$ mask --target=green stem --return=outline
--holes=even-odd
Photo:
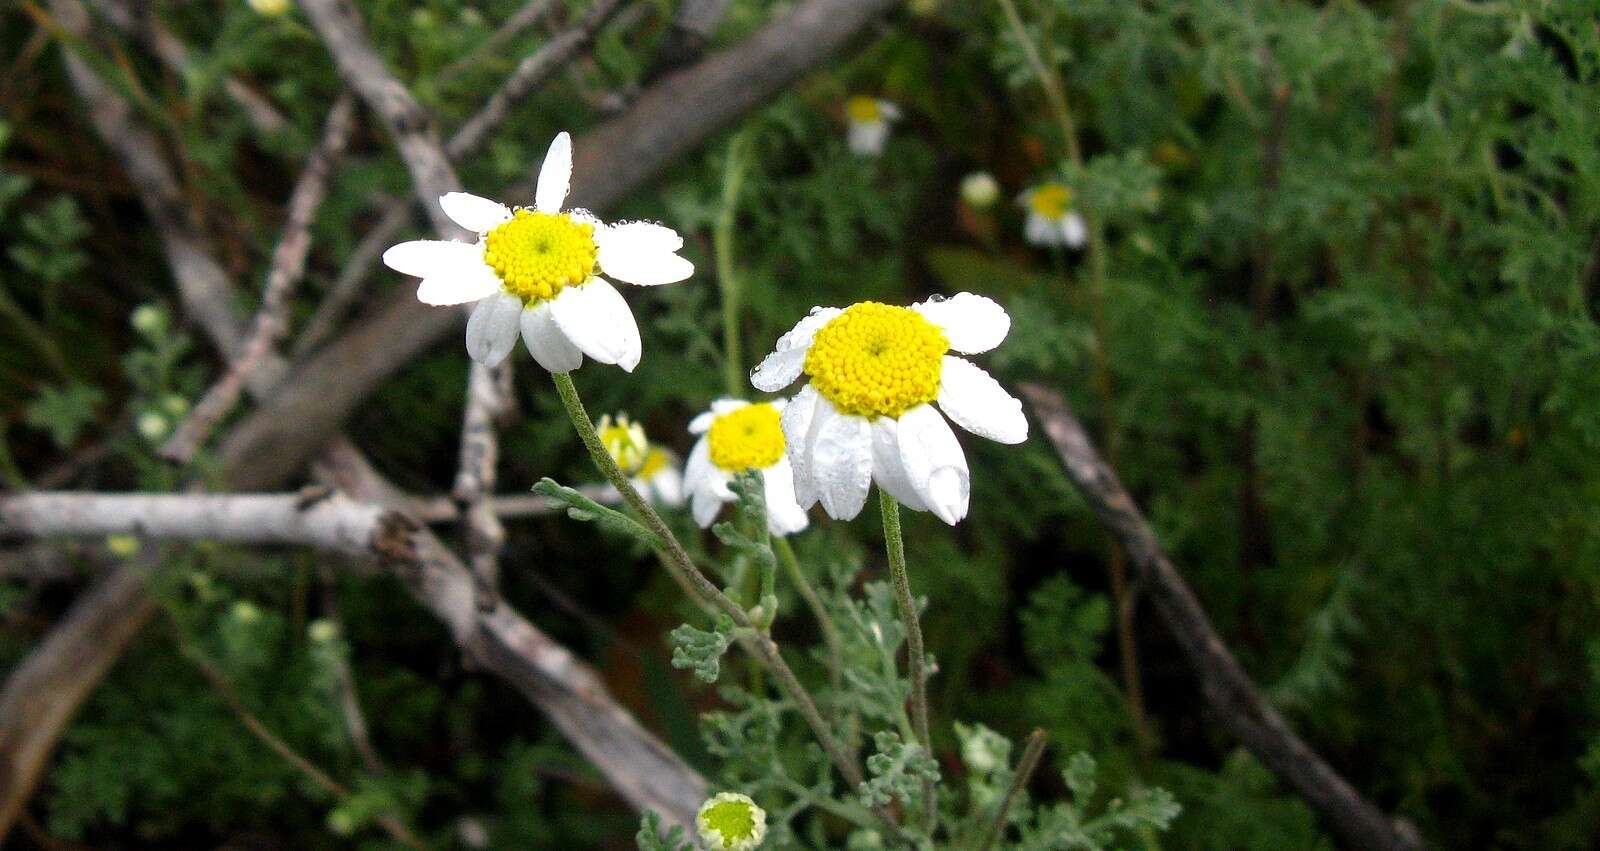
[[[1029,737],[1006,794],[999,805],[987,831],[978,847],[979,851],[986,851],[1005,833],[1008,812],[1028,782],[1038,765],[1044,749],[1047,737],[1043,729],[1035,729]]]
[[[626,503],[661,542],[663,562],[702,602],[719,610],[741,627],[753,632],[748,642],[742,642],[772,671],[779,686],[791,699],[838,770],[853,787],[865,781],[860,766],[840,747],[811,697],[782,657],[775,642],[753,622],[746,610],[733,601],[698,569],[682,545],[656,511],[638,492],[603,445],[568,373],[553,373],[552,377],[572,425],[600,472],[618,491]]]
[[[799,594],[814,616],[828,650],[829,660],[830,683],[835,691],[842,689],[842,676],[843,658],[842,643],[837,627],[827,612],[819,595],[807,578],[789,541],[783,535],[773,538],[773,549]]]
[[[915,602],[910,589],[898,503],[891,495],[879,489],[879,499],[887,554],[894,588],[907,635],[908,665],[912,687],[912,719],[918,741],[927,755],[933,755],[929,730],[924,644]],[[932,781],[924,780],[924,795],[930,832],[936,813],[936,805]]]
[[[716,275],[721,297],[724,349],[723,360],[726,390],[730,395],[739,396],[744,392],[746,380],[742,367],[743,361],[739,326],[740,292],[734,269],[734,248],[733,235],[737,211],[737,204],[747,170],[748,136],[737,133],[729,143],[723,179],[721,207],[714,226],[713,242]]]

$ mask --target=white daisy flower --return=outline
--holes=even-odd
[[[620,414],[614,419],[609,415],[604,415],[596,426],[596,430],[605,448],[636,490],[648,501],[676,508],[685,503],[684,479],[672,453],[648,440],[642,425],[630,420],[626,414]],[[613,488],[608,488],[608,495],[620,498]]]
[[[1029,243],[1041,246],[1063,246],[1075,249],[1081,248],[1087,241],[1087,227],[1083,216],[1071,208],[1072,192],[1067,186],[1058,182],[1046,182],[1021,193],[1017,202],[1027,210],[1024,236]]]
[[[847,124],[847,141],[849,149],[857,155],[874,157],[881,156],[887,140],[891,123],[900,119],[901,114],[897,105],[887,100],[861,95],[849,97],[845,105]]]
[[[747,470],[758,470],[763,476],[769,529],[773,535],[788,535],[804,529],[808,522],[805,511],[796,501],[793,475],[780,417],[787,403],[783,400],[755,403],[726,398],[713,402],[710,409],[691,420],[690,433],[702,436],[691,451],[686,465],[684,480],[695,520],[703,528],[711,526],[724,503],[731,503],[737,498],[728,485],[736,475]]]
[[[462,227],[481,235],[477,243],[421,240],[394,245],[382,256],[388,267],[423,279],[416,297],[430,306],[477,302],[466,327],[467,352],[475,360],[492,366],[504,359],[520,336],[537,362],[551,372],[568,372],[580,367],[584,355],[631,372],[642,357],[640,335],[630,308],[615,287],[600,274],[645,287],[679,282],[693,274],[693,263],[675,254],[684,242],[674,230],[651,222],[629,222],[606,225],[582,209],[562,212],[572,169],[571,136],[562,131],[551,144],[538,178],[534,208],[512,208],[465,192],[448,193],[439,200],[445,213]]]
[[[716,851],[750,851],[760,846],[767,832],[766,813],[748,796],[738,793],[722,792],[707,800],[697,814],[696,824],[700,837],[707,847]]]
[[[1009,332],[1010,318],[999,304],[983,296],[963,292],[949,299],[934,298],[908,308],[871,302],[858,303],[846,309],[816,308],[778,341],[775,351],[764,359],[752,375],[752,384],[763,391],[779,391],[804,374],[810,379],[781,414],[799,504],[806,508],[820,501],[831,518],[848,520],[861,511],[872,481],[910,509],[933,512],[952,526],[967,514],[970,481],[967,462],[946,417],[972,433],[1011,445],[1027,438],[1028,426],[1021,404],[982,369],[948,352],[976,354],[995,348]]]

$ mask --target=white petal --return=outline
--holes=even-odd
[[[852,153],[863,156],[876,157],[881,155],[888,139],[889,125],[885,120],[866,122],[853,122],[849,124],[847,132],[847,146]]]
[[[552,313],[556,324],[569,340],[585,354],[602,363],[615,364],[630,372],[638,365],[642,350],[639,331],[628,304],[610,283],[595,276],[583,285],[565,288],[552,302]]]
[[[535,208],[540,212],[553,214],[560,211],[568,193],[572,168],[572,153],[571,136],[563,130],[552,141],[540,170],[535,193]]]
[[[709,440],[702,438],[694,445],[686,462],[684,475],[686,488],[692,492],[700,490],[703,486],[712,468],[709,455]]]
[[[751,375],[752,385],[765,392],[776,392],[791,384],[801,373],[807,351],[817,332],[830,321],[842,313],[842,309],[816,307],[788,332],[779,338],[773,353],[764,358]]]
[[[438,306],[462,304],[482,299],[501,290],[501,282],[491,269],[478,260],[473,264],[450,270],[442,270],[423,280],[418,287],[417,297],[422,303]]]
[[[692,492],[691,502],[692,514],[697,524],[702,528],[709,528],[715,520],[724,502],[714,494],[710,487],[703,487]]]
[[[901,459],[912,488],[920,495],[931,511],[952,526],[964,517],[967,511],[970,491],[970,477],[964,454],[953,432],[938,411],[925,404],[912,409],[899,418],[898,435]]]
[[[598,258],[602,271],[607,275],[638,286],[656,286],[680,282],[692,276],[695,268],[692,262],[678,255],[666,252],[650,253],[627,253],[619,249],[608,250],[602,246]]]
[[[1068,213],[1060,222],[1061,233],[1064,244],[1072,248],[1080,248],[1087,242],[1087,229],[1086,222],[1082,215],[1074,211]]]
[[[475,243],[432,240],[416,240],[398,244],[387,249],[381,257],[385,265],[400,273],[420,278],[425,278],[471,265],[482,265],[482,247]]]
[[[518,334],[519,321],[523,311],[521,298],[503,292],[481,300],[471,313],[466,330],[466,345],[469,356],[474,360],[491,367],[499,364],[514,347]]]
[[[523,311],[521,317],[521,331],[524,344],[539,365],[552,373],[570,372],[582,366],[583,354],[555,323],[550,302],[542,302]]]
[[[512,214],[511,210],[501,203],[465,192],[451,192],[442,196],[439,204],[448,217],[467,230],[482,234],[511,218]]]
[[[674,463],[669,461],[668,465],[655,474],[652,481],[659,502],[664,505],[675,508],[681,507],[685,501],[683,476]]]
[[[812,428],[811,449],[812,475],[821,503],[831,518],[846,521],[856,516],[863,507],[872,480],[871,424],[863,417],[839,413],[825,398],[818,403]]]
[[[913,308],[943,331],[953,350],[964,353],[973,354],[989,351],[999,345],[1009,332],[1011,321],[1003,307],[988,297],[962,291],[949,298],[938,297],[916,304]]]
[[[631,253],[646,254],[675,253],[683,247],[683,239],[675,230],[661,224],[645,221],[620,222],[597,228],[594,237],[601,253],[602,263],[608,250],[625,254]]]
[[[805,512],[796,501],[792,469],[787,458],[781,458],[778,462],[762,471],[764,482],[764,491],[768,516],[769,531],[776,535],[787,535],[802,531],[809,523]]]
[[[1028,423],[1020,401],[1013,397],[986,371],[960,358],[946,355],[942,362],[938,405],[945,415],[969,432],[1006,444],[1016,444],[1027,440]]]
[[[879,417],[873,424],[873,476],[879,487],[908,508],[919,511],[927,511],[927,506],[918,493],[912,488],[900,456],[898,441],[898,422],[892,417]]]
[[[783,411],[780,420],[786,443],[786,451],[793,468],[797,503],[803,508],[808,508],[817,502],[816,487],[811,473],[810,444],[810,434],[816,407],[822,397],[812,385],[806,384]]]
[[[886,119],[892,121],[901,119],[901,111],[897,104],[888,100],[878,99],[878,105],[880,114]]]
[[[689,434],[703,434],[708,431],[718,415],[713,411],[705,411],[695,416],[691,421],[688,427]]]
[[[1062,236],[1061,231],[1054,221],[1036,213],[1029,213],[1026,219],[1025,228],[1025,240],[1031,244],[1042,246],[1053,246],[1062,244]]]

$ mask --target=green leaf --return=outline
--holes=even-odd
[[[691,851],[692,847],[685,838],[685,829],[680,825],[673,825],[663,836],[661,832],[661,817],[655,810],[647,810],[642,817],[640,828],[635,839],[638,851]]]
[[[902,742],[898,734],[888,731],[881,731],[873,738],[878,752],[867,758],[867,767],[871,777],[858,786],[860,797],[867,806],[883,806],[896,798],[908,804],[920,797],[922,781],[937,783],[940,778],[938,764],[919,744]]]
[[[532,488],[534,493],[545,496],[567,507],[568,516],[576,520],[595,523],[603,528],[635,539],[653,548],[658,548],[663,544],[655,534],[638,522],[620,512],[600,504],[577,490],[561,485],[548,477],[543,479]]]
[[[691,669],[698,679],[708,683],[716,682],[720,673],[720,659],[735,638],[736,627],[731,619],[724,615],[718,617],[713,631],[704,631],[687,624],[680,625],[669,634],[674,647],[671,663],[677,669]]]
[[[75,383],[60,387],[45,387],[27,407],[24,414],[24,421],[29,425],[49,432],[56,445],[64,449],[72,445],[86,426],[94,421],[96,408],[104,402],[104,393],[96,387]]]

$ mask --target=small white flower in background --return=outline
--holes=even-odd
[[[987,172],[980,171],[969,174],[961,181],[960,192],[963,202],[976,209],[985,209],[996,203],[1000,196],[1001,188],[997,180]]]
[[[891,122],[899,120],[901,115],[898,106],[890,101],[863,95],[849,97],[845,104],[847,123],[847,141],[849,149],[857,155],[876,157],[881,155],[888,137]]]
[[[981,295],[961,293],[951,298],[934,298],[908,308],[872,302],[858,303],[846,309],[816,308],[783,337],[751,376],[753,385],[771,393],[790,385],[804,373],[810,380],[789,403],[782,416],[798,501],[803,508],[819,502],[833,519],[851,519],[862,509],[872,482],[912,510],[930,511],[952,526],[966,515],[971,483],[966,457],[945,417],[973,433],[1008,445],[1025,441],[1029,427],[1021,405],[984,370],[950,353],[977,354],[996,348],[1009,332],[1010,318],[999,304]]]
[[[716,851],[750,851],[760,846],[767,832],[765,811],[749,797],[740,793],[722,792],[707,800],[695,819],[700,837],[707,847]]]
[[[1031,244],[1042,246],[1063,246],[1075,249],[1083,247],[1088,237],[1085,219],[1076,211],[1071,209],[1072,193],[1068,187],[1058,182],[1047,182],[1025,191],[1017,201],[1026,209],[1025,238]]]
[[[247,0],[249,7],[257,13],[265,17],[280,17],[287,14],[292,8],[293,4],[292,0]]]
[[[763,479],[769,531],[775,535],[788,535],[804,529],[809,521],[804,510],[796,501],[793,475],[780,420],[786,401],[755,403],[727,398],[714,401],[709,409],[690,422],[690,433],[702,436],[688,456],[684,478],[695,520],[702,528],[711,526],[723,504],[735,501],[736,496],[729,486],[735,475],[748,470],[760,471]]]
[[[584,355],[631,372],[642,357],[639,330],[628,305],[616,288],[600,274],[645,287],[680,282],[693,274],[693,264],[676,254],[684,242],[674,230],[651,222],[629,222],[607,225],[581,209],[562,213],[572,170],[571,136],[562,131],[550,146],[538,179],[534,208],[513,208],[467,193],[448,193],[439,200],[445,213],[461,226],[480,235],[478,243],[426,240],[405,242],[387,249],[382,259],[391,269],[423,279],[416,297],[430,306],[476,303],[466,329],[467,350],[472,359],[493,367],[506,357],[520,336],[537,362],[550,372],[568,372],[580,367]]]
[[[595,428],[608,453],[634,486],[646,500],[674,507],[682,506],[685,500],[683,477],[678,469],[675,458],[665,449],[649,442],[642,425],[630,420],[626,414],[620,414],[614,419],[609,415],[603,416]],[[608,488],[608,494],[614,495],[614,488]]]
[[[138,416],[135,423],[137,431],[147,440],[153,442],[161,440],[168,432],[170,424],[166,417],[156,411],[147,411]]]

